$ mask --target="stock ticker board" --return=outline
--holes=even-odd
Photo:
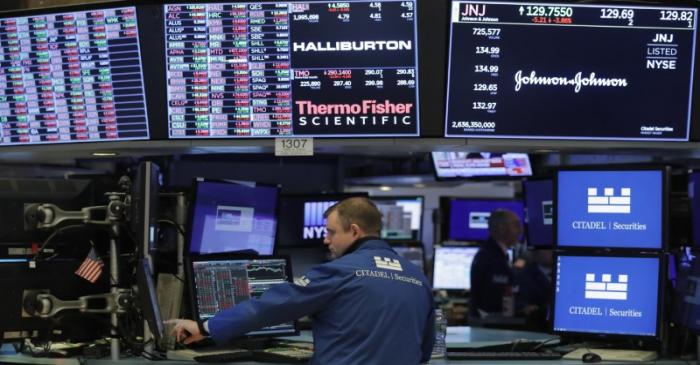
[[[0,18],[0,126],[2,133],[1,145],[12,145],[145,139],[149,136],[135,7],[117,8]]]
[[[446,124],[446,137],[596,139],[629,140],[688,140],[696,48],[697,9],[665,6],[561,4],[520,2],[452,1]]]
[[[169,131],[169,138],[230,138],[296,136],[338,137],[418,136],[419,132],[417,93],[416,1],[375,1],[307,2],[184,4],[164,5]]]

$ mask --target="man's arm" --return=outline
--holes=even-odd
[[[435,337],[435,310],[431,308],[429,316],[425,325],[422,343],[421,348],[422,354],[420,362],[425,363],[429,361],[431,357],[434,345]]]
[[[333,275],[333,269],[326,266],[320,266],[309,271],[301,284],[284,283],[273,286],[257,299],[253,298],[236,305],[229,309],[221,311],[208,321],[208,329],[212,337],[217,344],[226,344],[248,332],[272,325],[288,322],[318,311],[326,306],[328,302],[335,294],[335,290],[344,278]]]

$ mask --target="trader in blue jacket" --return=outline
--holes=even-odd
[[[419,268],[396,254],[387,243],[378,238],[381,227],[381,213],[368,198],[354,197],[339,202],[325,212],[327,233],[324,241],[335,260],[311,269],[298,283],[280,284],[271,288],[257,299],[251,299],[219,312],[216,316],[201,324],[190,320],[172,320],[165,323],[175,323],[174,332],[178,340],[188,344],[202,339],[209,335],[219,344],[225,344],[246,333],[263,327],[287,322],[310,314],[313,320],[314,355],[310,364],[407,365],[429,361],[434,341],[434,317],[432,293],[426,278]]]

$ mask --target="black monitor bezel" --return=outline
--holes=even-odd
[[[513,151],[505,152],[490,152],[488,153],[512,154],[517,153],[526,154],[531,171],[531,175],[520,175],[516,176],[508,175],[482,175],[466,176],[444,177],[439,175],[434,155],[437,152],[464,152],[462,151],[431,151],[430,154],[431,165],[435,181],[495,181],[493,180],[502,181],[515,181],[530,177],[534,172],[532,170],[532,163],[531,154],[527,152],[517,152]],[[471,152],[480,153],[489,151],[466,151]]]
[[[643,342],[645,347],[655,347],[659,345],[664,335],[664,330],[663,325],[665,317],[665,275],[667,268],[666,255],[662,252],[614,252],[590,250],[586,252],[555,251],[554,256],[554,267],[552,271],[552,279],[553,287],[556,287],[558,261],[560,256],[579,257],[648,258],[654,258],[658,260],[657,301],[656,336],[645,336],[626,334],[605,334],[593,332],[559,331],[555,329],[555,323],[556,289],[552,290],[551,295],[551,323],[550,328],[552,332],[566,338],[578,340],[630,340]]]
[[[527,186],[528,182],[544,182],[549,181],[554,185],[554,178],[551,176],[547,177],[536,177],[524,179],[522,182],[522,194],[523,204],[525,208],[527,222],[523,222],[527,247],[534,249],[553,249],[555,246],[555,237],[553,231],[552,238],[552,244],[537,244],[532,242],[530,235],[531,230],[530,227],[530,215],[529,210],[527,204],[527,200],[528,195],[527,190]],[[554,218],[556,215],[554,203],[554,197],[552,197],[552,206],[553,210],[552,225],[554,230]]]
[[[419,222],[419,226],[416,239],[400,239],[382,238],[380,232],[380,238],[388,242],[393,243],[407,242],[408,243],[418,241],[422,242],[423,228],[423,223],[425,204],[425,197],[422,195],[388,195],[386,196],[382,195],[377,196],[370,196],[369,199],[373,201],[381,201],[404,200],[420,200],[421,209]]]
[[[435,260],[438,249],[445,248],[471,249],[476,249],[475,256],[479,251],[482,246],[476,245],[467,245],[441,244],[433,246],[433,264],[431,269],[430,282],[433,291],[444,291],[448,293],[460,294],[464,293],[465,294],[471,292],[471,283],[469,283],[470,288],[466,289],[442,288],[435,287],[435,268],[436,270]]]
[[[281,186],[278,184],[272,184],[249,181],[245,181],[230,179],[212,179],[201,177],[195,177],[193,179],[189,196],[189,205],[187,221],[187,235],[183,249],[183,256],[209,255],[220,254],[234,253],[238,251],[207,253],[195,252],[191,252],[191,248],[194,219],[194,215],[197,203],[197,193],[199,184],[204,183],[216,183],[242,185],[246,185],[251,184],[252,187],[260,187],[276,188],[277,192],[274,216],[276,220],[275,225],[275,235],[272,246],[272,253],[274,254],[277,243],[277,237],[279,221],[280,194]]]
[[[493,198],[481,197],[477,198],[471,197],[445,196],[441,196],[439,199],[439,209],[441,218],[439,223],[440,227],[441,237],[439,237],[440,243],[446,246],[476,244],[487,241],[485,240],[458,240],[447,237],[449,233],[450,223],[449,224],[451,213],[451,201],[456,200],[485,201],[520,202],[523,206],[523,215],[526,213],[523,199],[519,199],[514,197],[510,198],[495,197]],[[524,231],[522,237],[526,237]],[[524,225],[524,221],[520,223]]]
[[[141,306],[141,310],[144,318],[148,324],[149,330],[155,339],[156,347],[165,336],[165,329],[163,323],[155,286],[153,279],[151,265],[147,259],[139,259],[136,265],[136,281],[138,289],[138,299]]]
[[[597,166],[593,165],[579,166],[570,166],[560,167],[555,171],[553,179],[554,183],[553,195],[554,213],[553,221],[554,247],[561,250],[574,251],[600,250],[630,252],[647,251],[663,251],[667,249],[669,245],[668,239],[669,233],[669,206],[670,170],[670,166],[644,164],[640,165],[635,165],[607,165]],[[558,187],[559,181],[559,171],[569,171],[596,172],[594,171],[608,172],[659,171],[662,175],[662,197],[661,242],[660,247],[656,248],[642,247],[609,247],[593,246],[559,245],[558,228],[559,220],[557,212],[559,211]]]
[[[191,311],[191,317],[196,321],[200,320],[199,315],[199,308],[197,302],[196,288],[194,278],[193,265],[195,262],[208,261],[222,261],[245,260],[285,260],[285,274],[289,283],[293,283],[293,278],[290,257],[285,255],[256,255],[236,253],[216,253],[218,254],[195,255],[191,255],[184,258],[185,266],[185,273],[188,297]],[[288,333],[261,334],[245,334],[240,338],[276,337],[281,336],[294,336],[300,333],[298,322],[295,318],[293,322],[293,330]]]

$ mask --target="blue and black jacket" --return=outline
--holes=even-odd
[[[343,256],[330,262],[311,269],[298,283],[280,284],[271,288],[257,299],[252,299],[220,312],[208,322],[209,332],[217,344],[226,344],[245,333],[267,326],[288,322],[309,314],[313,320],[314,354],[310,364],[359,365],[409,365],[429,361],[434,341],[434,317],[432,291],[425,276],[420,269],[395,253],[387,243],[376,238],[364,238],[355,242]]]

